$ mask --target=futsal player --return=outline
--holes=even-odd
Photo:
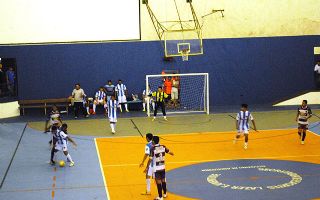
[[[50,129],[54,126],[58,126],[62,124],[61,115],[60,117],[60,112],[57,107],[58,106],[54,105],[52,107],[52,111],[49,113],[48,118],[46,121],[45,126],[45,131],[44,131],[45,133],[50,131]],[[49,128],[48,126],[49,123]]]
[[[115,96],[111,96],[111,99],[107,102],[108,112],[108,116],[110,124],[111,129],[113,134],[115,134],[116,131],[115,131],[117,119],[117,111],[118,103],[115,99]]]
[[[67,161],[70,162],[69,167],[73,167],[74,166],[74,162],[72,159],[71,155],[69,154],[67,146],[68,146],[68,142],[71,142],[76,148],[77,144],[68,136],[67,129],[68,128],[67,124],[62,124],[61,128],[57,131],[56,136],[55,148],[51,150],[51,164],[55,164],[54,158],[54,154],[59,151],[63,151],[64,155],[67,157]]]
[[[312,112],[310,108],[309,108],[307,104],[307,100],[303,100],[302,103],[302,105],[298,108],[297,117],[296,115],[296,120],[298,123],[298,132],[301,142],[302,145],[304,145],[306,136],[306,130],[308,130],[308,119],[312,117]]]
[[[148,92],[145,91],[147,90],[143,90],[142,98],[143,100],[143,111],[146,111],[146,106],[147,104],[151,104],[154,111],[155,107],[155,104],[152,97],[150,97],[150,95],[152,96],[152,91],[150,85],[148,87]]]
[[[164,93],[161,86],[159,86],[158,89],[158,91],[151,93],[153,94],[148,96],[152,96],[155,97],[155,103],[154,116],[152,120],[153,122],[156,119],[157,113],[158,108],[161,107],[164,119],[165,120],[167,121],[165,107],[165,99],[169,97],[168,96],[165,92]]]
[[[141,195],[151,195],[151,179],[153,176],[153,164],[152,162],[148,165],[147,165],[144,171],[146,174],[146,191]],[[145,160],[150,156],[152,147],[153,147],[152,141],[153,135],[152,133],[147,133],[146,136],[147,143],[145,147],[145,152],[144,156],[140,165],[140,167],[143,167],[144,165]]]
[[[236,119],[236,129],[238,130],[234,141],[235,144],[238,138],[239,139],[242,134],[245,136],[244,150],[248,148],[248,142],[249,130],[250,126],[249,124],[249,120],[251,120],[253,125],[254,130],[258,130],[256,129],[256,125],[253,117],[249,111],[248,110],[248,106],[247,104],[243,104],[242,103],[240,112],[237,114]]]
[[[93,115],[97,114],[96,113],[96,106],[99,105],[103,105],[105,110],[106,108],[106,92],[105,94],[104,89],[105,88],[101,87],[100,86],[99,91],[96,92],[95,97],[94,103],[93,106]]]
[[[159,196],[155,199],[158,200],[163,200],[163,196],[165,199],[167,196],[167,189],[165,171],[165,157],[166,153],[167,153],[173,156],[173,152],[170,152],[168,148],[167,148],[163,145],[159,144],[159,137],[157,136],[153,136],[152,143],[153,141],[153,145],[147,166],[153,161],[154,173],[157,186],[158,194]]]
[[[121,104],[124,104],[125,106],[126,112],[129,112],[127,102],[126,95],[127,97],[127,90],[126,86],[122,83],[122,79],[121,81],[119,78],[118,83],[115,88],[115,90],[117,94],[118,100],[120,111],[121,112],[122,112],[122,108]]]

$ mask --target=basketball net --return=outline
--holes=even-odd
[[[188,49],[184,49],[181,51],[182,61],[188,61],[188,57],[190,50]]]

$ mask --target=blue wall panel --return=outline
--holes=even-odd
[[[180,57],[171,62],[164,62],[161,43],[156,41],[142,42],[127,42],[96,44],[72,44],[50,45],[18,46],[0,46],[0,57],[16,58],[18,67],[19,99],[55,98],[69,96],[75,83],[80,82],[87,94],[92,95],[97,88],[109,79],[113,80],[122,79],[129,89],[129,93],[141,93],[145,85],[145,74],[159,74],[162,69],[178,69],[181,73],[200,72],[208,72],[210,76],[210,91],[211,105],[234,105],[244,102],[251,104],[270,104],[278,100],[306,90],[313,89],[313,67],[314,63],[313,46],[320,46],[320,36],[301,36],[295,37],[248,38],[230,39],[216,39],[204,40],[204,55],[191,57],[188,62],[182,62]]]

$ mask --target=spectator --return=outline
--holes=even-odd
[[[79,111],[81,111],[85,117],[87,117],[89,116],[87,112],[84,107],[84,97],[86,96],[83,89],[81,88],[79,83],[77,83],[76,85],[75,83],[75,88],[72,93],[72,97],[74,100],[74,104],[75,118],[76,120],[79,116]]]
[[[6,71],[7,87],[9,91],[9,95],[11,96],[15,96],[15,73],[13,67],[8,67],[10,68]]]
[[[1,63],[0,64],[0,98],[2,95],[3,97],[5,93],[6,83],[6,76],[4,70],[3,72],[3,67]]]
[[[320,60],[318,61],[317,62],[314,68],[314,81],[317,89],[319,89],[320,87]]]
[[[122,79],[121,81],[119,78],[118,83],[115,89],[115,90],[117,93],[118,100],[120,111],[121,112],[122,112],[122,108],[121,104],[124,104],[125,106],[126,112],[129,112],[127,102],[126,95],[127,97],[127,90],[126,86],[122,83]]]
[[[96,106],[99,105],[103,105],[106,110],[106,95],[104,91],[104,89],[105,88],[101,87],[100,86],[99,91],[96,92],[95,97],[94,103],[93,106],[93,115],[97,114],[96,113]]]

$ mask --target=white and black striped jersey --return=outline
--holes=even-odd
[[[125,85],[123,84],[117,84],[116,88],[114,89],[118,92],[118,96],[125,96],[125,90],[127,90]]]
[[[168,153],[169,153],[169,149],[167,148],[163,145],[158,144],[154,146],[153,146],[151,150],[151,152],[150,159],[152,160],[154,169],[155,172],[160,171],[166,170],[165,169],[165,154]]]
[[[104,100],[104,99],[106,96],[105,92],[99,90],[99,91],[96,92],[95,97],[95,98],[99,100],[99,101]]]
[[[298,123],[303,125],[307,125],[308,124],[308,120],[309,116],[313,115],[312,114],[312,113],[311,109],[308,106],[304,107],[300,106],[298,109]]]

